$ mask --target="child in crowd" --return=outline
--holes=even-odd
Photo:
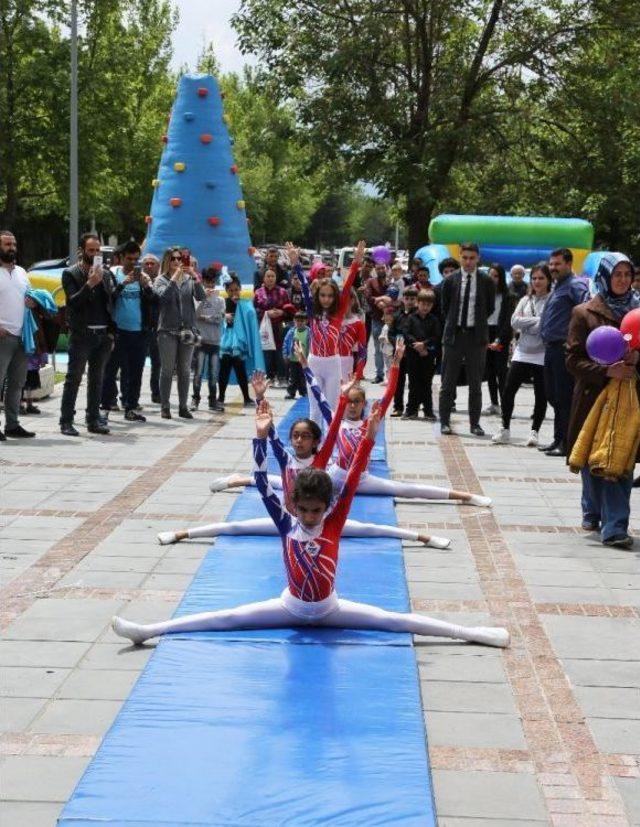
[[[217,387],[220,361],[219,357],[222,326],[225,314],[225,301],[217,292],[216,288],[217,272],[211,268],[205,268],[201,275],[206,298],[197,304],[196,313],[196,324],[200,333],[201,341],[196,351],[196,364],[193,380],[192,410],[197,410],[201,399],[201,389],[202,381],[205,375],[208,383],[208,407],[210,411],[221,411],[225,409],[217,399]]]
[[[295,346],[297,342],[305,357],[309,354],[309,330],[306,313],[301,310],[294,314],[294,326],[287,331],[283,345],[283,355],[287,368],[288,381],[286,399],[295,399],[296,391],[302,396],[307,396],[307,385]]]
[[[509,646],[509,632],[503,628],[459,626],[414,613],[397,613],[339,598],[335,590],[340,537],[362,473],[368,462],[381,416],[380,410],[374,405],[338,499],[334,499],[332,483],[326,472],[316,468],[306,468],[297,475],[292,494],[292,513],[287,510],[269,483],[266,471],[267,438],[273,427],[272,412],[264,400],[257,409],[254,447],[255,481],[265,506],[281,538],[287,585],[279,597],[234,608],[185,616],[159,623],[139,624],[115,616],[112,625],[116,634],[138,644],[148,639],[173,632],[218,631],[226,630],[314,626],[392,631],[451,638],[499,647]]]
[[[417,419],[420,408],[422,407],[426,421],[436,422],[432,398],[432,383],[436,368],[436,362],[441,340],[441,326],[439,320],[433,311],[435,302],[434,294],[430,291],[419,291],[417,298],[417,310],[408,319],[405,334],[405,339],[407,346],[407,365],[409,380],[409,395],[407,409],[403,419]]]
[[[405,286],[402,296],[402,306],[394,315],[393,321],[389,328],[389,337],[395,347],[396,340],[401,337],[405,339],[410,316],[416,311],[418,290],[412,286]],[[407,374],[408,354],[406,350],[399,366],[398,380],[391,417],[400,417],[404,412],[404,393]]]
[[[393,324],[395,312],[394,306],[391,304],[384,306],[383,313],[383,326],[379,338],[381,346],[384,363],[384,367],[385,375],[388,377],[394,353],[394,345],[390,336],[390,330]]]

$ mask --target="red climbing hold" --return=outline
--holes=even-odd
[[[183,200],[179,197],[173,197],[171,198],[170,198],[169,202],[172,207],[177,207],[181,206]]]
[[[168,142],[168,137],[166,134],[162,136],[162,143],[167,144]]]
[[[212,226],[217,226],[221,223],[221,219],[216,216],[212,216],[208,218],[208,223]]]
[[[201,97],[206,97],[208,94],[208,89],[205,87],[199,87],[197,91],[198,96]]]
[[[151,224],[152,220],[152,216],[151,215],[147,215],[144,220],[146,224]]]
[[[204,133],[200,135],[200,139],[201,143],[205,144],[209,144],[213,141],[213,137],[210,133]]]
[[[234,164],[230,167],[230,171],[234,174],[237,174],[238,170],[238,166],[235,164]]]

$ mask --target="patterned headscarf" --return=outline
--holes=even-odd
[[[607,305],[617,319],[622,319],[627,312],[640,306],[640,301],[634,293],[630,286],[627,292],[622,295],[614,295],[611,290],[611,279],[613,271],[619,263],[628,263],[633,271],[633,265],[627,256],[618,252],[607,252],[601,259],[594,280],[594,285],[598,294],[600,294]]]

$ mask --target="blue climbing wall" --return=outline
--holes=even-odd
[[[240,171],[235,163],[220,91],[216,80],[210,75],[186,74],[180,80],[167,132],[163,137],[164,147],[157,176],[153,181],[154,192],[150,212],[146,219],[148,225],[147,250],[161,257],[167,247],[174,245],[188,247],[202,268],[216,262],[226,265],[244,280],[249,280],[256,266],[250,251],[250,241],[240,179]]]

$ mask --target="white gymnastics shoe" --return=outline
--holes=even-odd
[[[451,540],[448,538],[435,536],[419,535],[418,538],[425,546],[440,549],[448,549],[451,545]]]
[[[509,429],[505,429],[503,428],[492,437],[492,442],[495,444],[509,444],[511,436]]]
[[[178,542],[177,537],[175,532],[160,532],[157,536],[158,543],[162,545],[172,544]]]
[[[212,481],[209,486],[211,492],[215,493],[223,491],[231,487],[236,487],[239,485],[247,485],[247,476],[235,473],[227,476],[217,478]]]
[[[128,621],[115,615],[112,620],[112,627],[114,632],[119,636],[128,639],[137,645],[145,641],[148,637],[143,630],[143,627],[138,624]]]
[[[466,504],[476,506],[488,507],[493,503],[490,497],[479,495],[473,494],[466,502]]]
[[[539,440],[538,435],[538,431],[532,430],[528,439],[525,443],[527,447],[537,447]]]
[[[510,634],[507,629],[500,627],[473,627],[469,632],[467,641],[500,648],[505,648],[509,646],[510,642]]]

